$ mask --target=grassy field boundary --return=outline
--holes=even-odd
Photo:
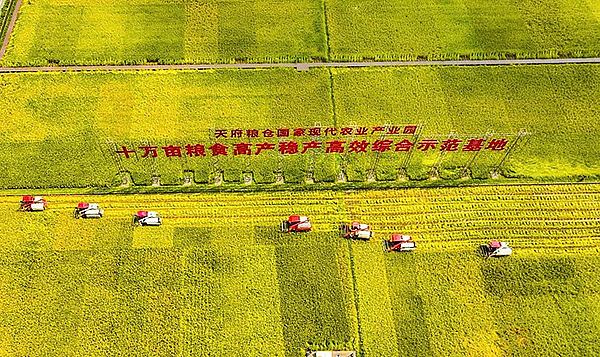
[[[325,31],[326,39],[327,56],[326,61],[329,62],[331,61],[331,53],[330,38],[329,25],[327,11],[327,5],[326,0],[322,0],[323,12],[324,27]]]

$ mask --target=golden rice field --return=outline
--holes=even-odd
[[[123,2],[111,0],[28,0],[23,5],[3,65],[9,65],[167,63],[276,62],[344,61],[375,60],[453,59],[567,57],[590,57],[599,55],[600,8],[596,0],[539,0],[505,1],[455,0],[445,1],[423,0],[281,0],[277,1],[259,0],[234,1],[216,0],[138,0]]]
[[[275,183],[278,172],[286,183],[304,183],[310,177],[315,183],[334,182],[342,172],[349,182],[360,183],[372,178],[390,182],[399,181],[401,171],[409,181],[427,181],[434,169],[441,180],[457,180],[465,176],[479,180],[491,180],[493,171],[513,180],[551,180],[574,181],[597,178],[600,174],[600,150],[597,94],[600,90],[599,65],[558,65],[554,66],[470,67],[448,67],[335,69],[315,68],[302,73],[292,69],[184,71],[139,71],[79,73],[0,74],[0,167],[4,173],[0,178],[1,188],[107,187],[120,185],[124,174],[130,175],[132,185],[149,186],[156,176],[162,185],[181,185],[187,175],[192,183],[208,184],[219,174],[225,183],[242,183],[245,173],[251,173],[254,184]],[[371,145],[362,153],[327,153],[325,143],[334,137],[323,134],[288,139],[300,143],[316,140],[324,145],[305,154],[282,154],[274,148],[257,155],[256,146],[266,140],[277,145],[279,138],[218,139],[229,148],[229,155],[189,156],[167,157],[163,149],[168,146],[204,145],[206,153],[216,141],[215,131],[312,128],[374,127],[388,125],[415,125],[420,128],[417,134],[382,137],[376,133],[363,138],[372,144],[379,139],[398,141],[404,139],[416,143],[426,138],[441,142],[450,138],[466,142],[471,139],[508,139],[506,151],[483,150],[479,152],[427,150],[376,152]],[[231,146],[239,142],[251,143],[252,155],[235,155]],[[143,145],[155,145],[159,150],[157,157],[143,157]],[[138,151],[127,159],[119,150],[124,146]],[[361,138],[337,135],[336,139],[350,142]],[[514,144],[514,149],[506,159],[504,154]]]
[[[600,184],[580,184],[395,190],[143,195],[46,195],[48,210],[39,213],[17,212],[19,196],[6,192],[0,198],[0,232],[4,232],[0,245],[0,353],[13,355],[104,354],[201,355],[301,356],[305,348],[358,350],[362,356],[385,356],[463,354],[494,355],[594,355],[600,351],[597,339],[600,299]],[[368,242],[351,242],[339,236],[339,224],[355,220],[370,224],[375,236]],[[386,253],[381,242],[392,233],[412,234],[419,247],[413,253]],[[483,259],[476,248],[490,239],[508,240],[515,252],[506,259]],[[279,222],[290,214],[309,215],[314,228],[310,233],[278,233]],[[97,202],[105,209],[105,217],[98,220],[77,220],[71,215],[78,201]],[[133,227],[130,220],[138,209],[156,210],[164,218],[162,227]]]
[[[389,67],[233,70],[98,71],[0,74],[0,356],[305,356],[306,350],[353,350],[361,357],[432,356],[600,356],[600,182],[600,119],[600,66],[592,64],[573,65]],[[353,61],[600,57],[600,0],[234,0],[26,0],[0,66]],[[343,238],[339,226],[355,221],[368,224],[375,235],[367,242]],[[310,217],[313,229],[304,233],[280,233],[280,221],[297,214]],[[413,236],[418,248],[412,252],[386,252],[385,240],[396,233]],[[483,257],[479,246],[493,240],[509,242],[514,254],[500,259]],[[21,194],[45,195],[49,207],[41,213],[18,210]],[[100,220],[75,219],[74,210],[79,202],[98,203],[106,212]],[[133,217],[138,210],[157,211],[164,221],[160,227],[134,226]],[[9,2],[1,12],[3,32],[15,2]],[[330,134],[345,129],[355,129],[355,135]],[[389,127],[414,129],[389,134]],[[302,134],[278,136],[281,129]],[[435,143],[431,150],[423,149],[423,142]],[[232,134],[258,132],[264,136]],[[216,132],[228,133],[217,141]]]

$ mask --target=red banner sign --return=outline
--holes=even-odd
[[[256,143],[238,142],[226,145],[218,142],[206,147],[202,144],[188,144],[184,146],[174,145],[161,146],[155,145],[145,145],[129,149],[126,145],[122,145],[120,150],[115,151],[119,154],[123,154],[125,158],[130,158],[135,153],[139,152],[141,157],[157,157],[159,152],[167,157],[197,156],[240,155],[259,155],[265,152],[277,151],[281,154],[286,155],[303,154],[315,149],[324,149],[325,154],[336,153],[399,152],[408,152],[413,149],[424,152],[431,151],[446,151],[451,152],[456,151],[473,152],[483,150],[501,151],[505,149],[508,142],[507,138],[492,138],[488,140],[481,138],[473,138],[468,140],[454,139],[448,139],[440,141],[436,139],[425,139],[414,142],[407,139],[396,141],[389,139],[379,139],[374,141],[360,140],[349,141],[345,140],[309,141],[281,141],[277,143],[269,142]]]
[[[474,152],[483,150],[500,151],[505,149],[508,142],[507,138],[472,138],[464,140],[455,138],[449,138],[445,140],[429,139],[416,140],[418,125],[396,126],[387,125],[368,127],[322,127],[318,126],[307,128],[249,129],[214,129],[214,135],[215,143],[209,146],[198,143],[191,143],[184,146],[176,145],[159,146],[155,145],[144,145],[129,149],[125,144],[115,153],[122,154],[128,159],[134,154],[140,153],[140,158],[157,157],[160,153],[167,157],[197,156],[240,155],[259,155],[266,152],[278,152],[283,155],[304,154],[313,150],[322,150],[327,154],[333,153],[402,152],[408,152],[414,150],[425,152],[440,151],[457,151]],[[247,141],[265,138],[264,142],[252,143]],[[403,139],[398,135],[412,135],[411,140]],[[274,138],[278,138],[279,142],[268,142]]]
[[[320,126],[308,128],[280,128],[275,130],[267,129],[262,130],[256,129],[215,129],[214,134],[214,138],[257,138],[261,137],[268,138],[279,137],[277,138],[288,137],[319,136],[349,136],[356,135],[360,136],[380,134],[391,135],[411,135],[415,133],[417,129],[417,125],[411,125],[407,126],[392,126],[386,127],[382,126],[368,127],[320,127]]]

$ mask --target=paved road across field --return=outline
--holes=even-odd
[[[246,63],[224,64],[192,64],[170,65],[151,64],[143,65],[106,65],[84,66],[59,66],[37,67],[8,67],[0,68],[0,73],[43,72],[114,70],[194,70],[229,68],[246,69],[272,68],[275,67],[291,67],[300,70],[307,70],[312,67],[385,67],[408,66],[470,66],[493,65],[537,65],[562,64],[600,63],[600,58],[561,58],[559,59],[526,59],[504,60],[466,60],[444,61],[407,61],[385,62],[325,62],[303,63]]]

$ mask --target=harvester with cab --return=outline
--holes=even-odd
[[[74,218],[102,218],[104,210],[100,209],[99,205],[95,203],[90,203],[80,202],[74,212]]]
[[[20,204],[20,209],[24,211],[44,211],[47,207],[46,201],[43,197],[39,196],[26,195],[22,197]]]
[[[403,252],[404,251],[412,251],[416,249],[416,242],[414,242],[411,236],[407,235],[393,234],[390,239],[385,241],[386,250],[390,252],[393,251]]]
[[[349,225],[342,225],[341,230],[343,237],[353,239],[368,240],[373,237],[373,233],[370,229],[369,225],[358,223],[360,222],[353,222]]]
[[[305,356],[306,357],[355,357],[357,356],[355,351],[317,351],[307,350]]]
[[[481,246],[483,252],[486,257],[500,257],[509,256],[512,254],[512,250],[509,246],[507,242],[494,241],[490,241],[489,244]]]
[[[305,232],[310,231],[312,227],[308,217],[293,215],[288,217],[289,219],[281,223],[281,233],[296,232]]]
[[[134,217],[133,224],[143,226],[160,226],[162,223],[162,219],[159,217],[157,212],[149,211],[138,211]]]

